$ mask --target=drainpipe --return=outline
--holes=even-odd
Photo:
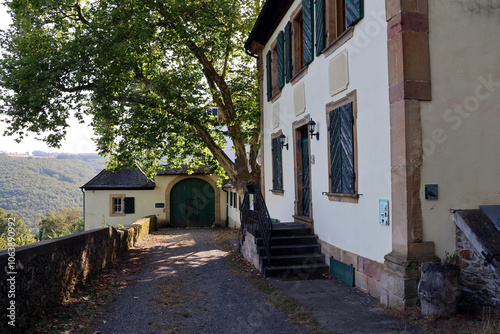
[[[81,190],[83,194],[83,223],[84,221],[83,231],[85,231],[85,191],[83,187],[80,187]]]
[[[229,194],[227,190],[226,191],[222,185],[222,189],[226,194],[226,225],[224,226],[228,227],[229,220],[227,219],[229,218],[228,215]]]

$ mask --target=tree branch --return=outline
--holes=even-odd
[[[192,124],[196,129],[198,134],[203,141],[208,147],[212,154],[221,165],[228,175],[229,178],[233,180],[237,180],[238,173],[235,169],[235,165],[223,150],[215,142],[212,137],[210,133],[199,123]]]
[[[78,2],[72,7],[76,8],[77,12],[78,20],[85,24],[87,26],[91,28],[93,28],[90,22],[85,18],[83,14],[79,3]]]
[[[78,86],[71,87],[67,87],[62,84],[55,84],[54,87],[55,87],[63,92],[69,93],[73,93],[88,90],[92,90],[95,86],[94,84],[76,85]]]

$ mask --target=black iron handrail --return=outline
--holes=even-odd
[[[245,194],[240,214],[242,234],[242,244],[243,242],[247,231],[255,235],[256,229],[258,229],[262,238],[267,259],[269,260],[271,252],[270,247],[273,229],[272,222],[266,205],[259,186],[251,184],[245,186]]]

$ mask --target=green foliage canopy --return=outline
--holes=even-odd
[[[0,208],[13,212],[22,216],[24,222],[36,232],[38,219],[49,210],[56,211],[67,207],[70,208],[74,207],[83,208],[83,196],[80,187],[94,177],[97,173],[103,169],[105,164],[104,159],[91,155],[74,155],[60,154],[56,157],[50,158],[16,157],[0,154]]]
[[[243,46],[261,5],[261,1],[227,0],[151,0],[139,1],[95,0],[89,1],[71,0],[5,0],[13,20],[10,29],[1,35],[1,44],[5,51],[0,62],[1,97],[4,103],[0,112],[9,116],[7,134],[14,135],[20,140],[29,132],[38,133],[49,144],[57,147],[66,134],[67,120],[71,109],[80,119],[83,114],[91,115],[100,155],[112,158],[111,166],[123,165],[130,161],[135,161],[152,174],[163,158],[171,164],[207,164],[220,166],[218,172],[226,175],[234,181],[260,178],[260,168],[257,161],[260,138],[257,78],[252,58],[244,52]],[[234,162],[225,154],[226,138],[230,138],[230,144],[235,150],[238,161]],[[217,105],[223,121],[218,121],[205,108],[209,105]]]
[[[13,236],[15,247],[16,247],[31,243],[36,242],[35,236],[31,232],[31,231],[22,220],[21,216],[0,208],[0,250],[9,248],[9,236]],[[14,233],[9,235],[9,225],[14,229]]]
[[[83,231],[83,219],[81,211],[79,208],[65,208],[54,212],[50,210],[46,212],[45,216],[40,219],[39,224],[38,240],[43,240],[50,239]]]

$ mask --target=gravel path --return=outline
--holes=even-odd
[[[102,316],[90,332],[115,333],[242,333],[270,333],[274,334],[285,333],[308,333],[304,328],[291,324],[286,315],[278,311],[265,302],[265,294],[255,289],[245,278],[231,274],[224,259],[227,253],[214,244],[217,230],[205,229],[165,229],[156,234],[148,236],[138,245],[146,250],[137,260],[141,263],[140,270],[131,274],[131,279],[137,282],[125,288],[115,301],[106,307]]]

